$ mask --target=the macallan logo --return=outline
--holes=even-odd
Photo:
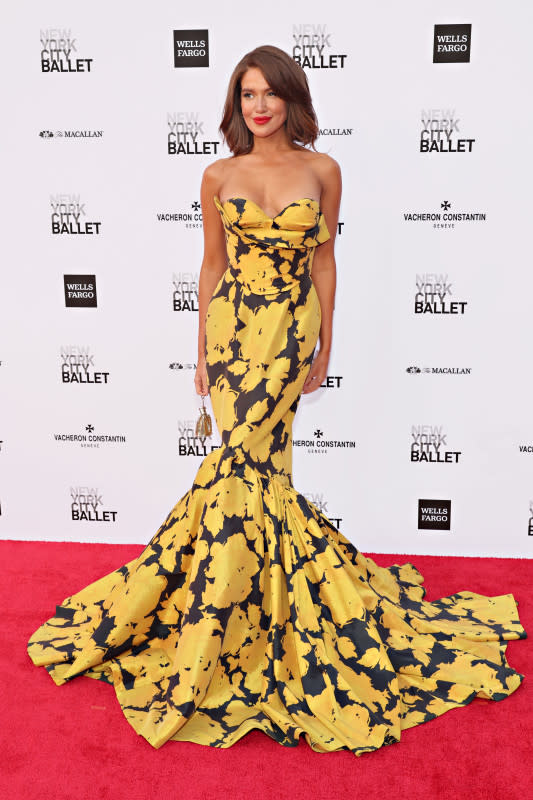
[[[322,128],[318,131],[320,136],[352,136],[354,128]]]
[[[69,129],[57,130],[54,132],[45,129],[39,132],[39,136],[44,139],[52,139],[73,138],[77,139],[94,138],[102,138],[104,132],[100,129],[87,129],[83,130],[77,129]]]
[[[451,375],[470,375],[472,371],[472,367],[441,366],[439,367],[436,366],[430,367],[427,366],[421,367],[414,365],[412,365],[405,369],[408,374],[428,374]]]
[[[176,371],[185,370],[196,370],[198,364],[190,362],[172,362],[169,364],[169,368]]]

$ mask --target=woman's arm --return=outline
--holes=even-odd
[[[327,375],[332,339],[332,327],[336,282],[336,267],[334,253],[334,246],[337,229],[341,192],[341,173],[337,162],[326,156],[319,166],[322,186],[321,207],[331,238],[316,248],[312,269],[312,278],[319,299],[321,310],[320,347],[311,366],[303,388],[303,393],[309,393],[319,388]]]
[[[204,237],[204,252],[199,279],[198,360],[194,381],[197,393],[204,396],[208,394],[208,387],[206,365],[205,340],[206,314],[208,306],[216,286],[227,267],[227,260],[224,230],[219,213],[213,202],[214,195],[218,193],[220,182],[220,167],[216,161],[204,171],[201,187],[201,199]]]

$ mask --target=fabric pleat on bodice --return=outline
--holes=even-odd
[[[215,195],[214,202],[221,215],[226,235],[229,272],[251,293],[264,295],[274,295],[292,288],[301,281],[310,280],[315,247],[331,238],[318,202],[314,199],[302,198],[288,205],[274,217],[270,217],[254,202],[245,198],[233,197],[223,203]]]

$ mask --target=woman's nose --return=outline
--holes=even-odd
[[[255,110],[258,111],[265,111],[266,109],[266,98],[265,96],[261,94],[257,94],[256,97]]]

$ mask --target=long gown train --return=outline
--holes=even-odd
[[[411,563],[382,568],[358,551],[311,502],[293,489],[291,471],[291,426],[320,330],[320,304],[310,276],[314,249],[330,236],[316,200],[296,200],[271,219],[253,201],[235,197],[223,203],[214,198],[226,231],[228,264],[208,307],[206,341],[210,396],[223,444],[203,460],[190,491],[180,500],[139,557],[66,598],[29,640],[28,653],[35,664],[44,666],[58,685],[83,674],[112,684],[127,721],[157,749],[170,739],[227,748],[252,729],[260,729],[283,745],[295,745],[302,734],[313,749],[323,752],[347,748],[357,755],[400,740],[401,732],[479,697],[501,700],[517,689],[524,677],[509,666],[505,656],[506,640],[526,638],[512,593],[490,598],[465,590],[433,602],[424,601],[423,577]]]

